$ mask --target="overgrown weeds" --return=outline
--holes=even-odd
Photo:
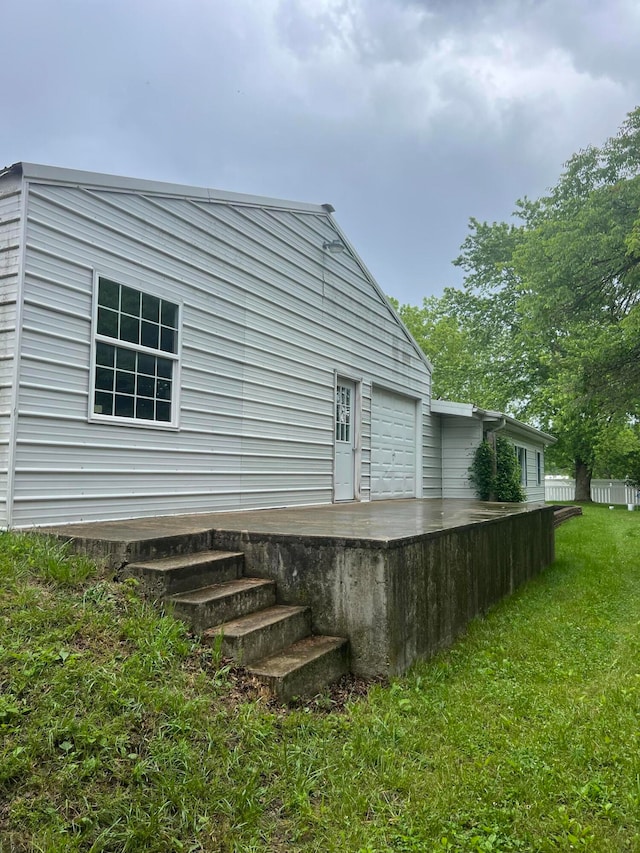
[[[216,653],[199,645],[178,622],[158,614],[138,599],[133,583],[116,584],[43,540],[3,535],[0,539],[2,637],[0,651],[0,851],[355,851],[366,853],[389,851],[640,851],[640,735],[638,725],[640,710],[640,514],[587,506],[585,514],[558,529],[557,563],[478,622],[452,650],[416,667],[405,677],[336,703],[330,693],[303,707],[286,710],[269,705],[259,691],[240,690],[233,671]]]

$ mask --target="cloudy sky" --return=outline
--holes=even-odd
[[[640,103],[640,0],[3,0],[2,13],[3,118],[0,127],[0,166],[22,160],[334,205],[337,220],[386,293],[413,304],[462,280],[451,262],[465,236],[469,217],[491,220],[508,219],[518,196],[537,196],[555,181],[565,161],[575,150],[613,135],[629,111]]]

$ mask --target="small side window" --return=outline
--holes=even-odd
[[[526,448],[517,445],[514,447],[516,455],[520,468],[520,484],[525,487],[527,486],[527,453]]]

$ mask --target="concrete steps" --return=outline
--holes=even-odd
[[[349,671],[349,645],[345,638],[311,636],[311,611],[306,607],[276,604],[276,586],[273,580],[244,577],[244,554],[233,552],[202,551],[194,554],[182,554],[128,564],[125,574],[139,579],[144,594],[165,604],[176,617],[183,619],[208,644],[221,643],[222,654],[236,661],[265,684],[282,701],[286,702],[297,696],[312,696]]]
[[[240,578],[244,569],[244,555],[239,552],[230,552],[205,550],[197,553],[184,554],[145,561],[131,562],[123,572],[123,576],[136,576],[144,585],[147,595],[160,598],[210,585]]]
[[[306,637],[282,650],[247,667],[248,671],[264,682],[279,699],[286,701],[296,696],[313,695],[348,671],[348,641],[344,638],[315,635]]]
[[[275,582],[256,578],[241,578],[220,584],[216,584],[169,596],[165,600],[170,605],[174,615],[186,621],[194,632],[199,633],[210,627],[273,605],[275,601]]]
[[[213,645],[220,641],[223,655],[230,658],[245,666],[271,654],[276,650],[284,648],[311,634],[311,613],[309,608],[283,605],[275,605],[239,618],[231,620],[203,632],[202,638],[205,643]]]

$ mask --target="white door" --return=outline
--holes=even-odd
[[[355,383],[346,379],[338,378],[336,386],[335,415],[335,456],[334,479],[334,501],[340,501],[353,500],[355,496]]]
[[[417,449],[416,420],[416,401],[406,396],[374,387],[372,396],[371,443],[371,495],[373,499],[407,498],[416,496],[416,471]]]

